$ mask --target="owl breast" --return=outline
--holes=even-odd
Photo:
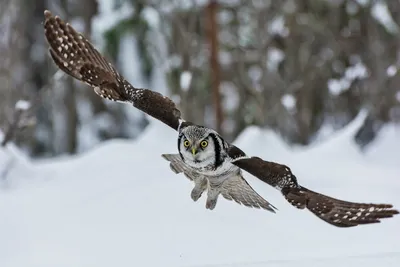
[[[215,163],[214,161],[210,162],[205,161],[201,162],[196,162],[190,159],[188,160],[184,160],[185,164],[186,164],[190,167],[197,172],[210,177],[219,177],[236,173],[240,171],[238,167],[234,165],[227,159],[222,162],[222,164],[217,167],[215,167]]]

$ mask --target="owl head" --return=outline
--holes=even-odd
[[[221,154],[222,140],[220,136],[214,131],[210,129],[203,127],[194,125],[190,125],[182,129],[179,136],[178,141],[178,149],[181,156],[184,161],[189,165],[195,168],[206,167],[215,164],[217,159],[219,159]]]

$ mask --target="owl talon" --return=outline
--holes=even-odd
[[[195,188],[194,188],[191,193],[191,196],[192,200],[196,202],[202,195],[203,191],[200,191]]]
[[[208,209],[213,210],[216,206],[217,200],[215,199],[212,200],[208,199],[206,203],[206,209]]]

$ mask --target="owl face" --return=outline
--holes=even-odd
[[[183,158],[186,163],[191,166],[196,168],[201,167],[205,167],[215,162],[215,158],[216,144],[211,132],[207,129],[196,126],[189,126],[184,129],[179,137],[179,151]]]

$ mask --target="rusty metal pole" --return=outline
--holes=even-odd
[[[218,51],[219,47],[218,38],[218,30],[216,18],[218,8],[218,4],[216,0],[210,0],[206,8],[207,17],[207,35],[209,40],[210,48],[210,68],[211,82],[213,94],[213,102],[215,114],[216,124],[216,131],[223,135],[222,130],[223,114],[221,104],[221,97],[219,89],[220,85],[220,67],[218,59]]]

